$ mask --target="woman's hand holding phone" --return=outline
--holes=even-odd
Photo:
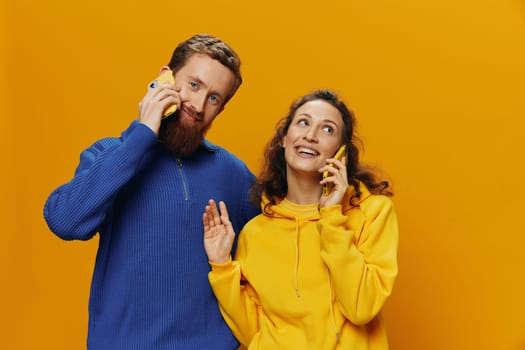
[[[322,179],[320,183],[323,188],[320,200],[320,206],[323,207],[340,203],[346,192],[348,185],[346,163],[346,146],[342,145],[332,158],[327,159],[327,165],[320,169],[323,173]]]

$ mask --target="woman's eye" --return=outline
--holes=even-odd
[[[189,82],[190,87],[194,90],[196,90],[198,88],[198,84],[195,82]]]
[[[299,125],[306,126],[308,125],[308,121],[305,119],[302,119],[298,120],[297,124]]]
[[[325,126],[324,129],[327,133],[332,134],[334,132],[334,128],[330,126]]]

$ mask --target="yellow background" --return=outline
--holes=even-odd
[[[273,132],[275,121],[286,113],[292,99],[317,87],[330,87],[342,94],[356,113],[365,147],[364,159],[382,167],[393,180],[401,229],[399,278],[385,311],[392,349],[472,349],[525,350],[525,209],[524,202],[525,100],[525,2],[521,0],[273,1],[139,1],[3,0],[0,10],[1,182],[2,239],[0,245],[0,347],[4,349],[85,349],[88,293],[98,238],[85,242],[64,242],[51,234],[42,218],[42,207],[49,192],[72,176],[80,152],[100,137],[118,135],[137,114],[137,106],[149,82],[167,62],[176,43],[197,32],[211,32],[231,44],[242,57],[245,83],[209,132],[209,138],[238,154],[257,173],[264,144]]]

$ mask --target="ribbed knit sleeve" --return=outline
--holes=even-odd
[[[321,234],[321,256],[329,269],[331,278],[338,307],[348,320],[357,325],[365,324],[372,320],[381,310],[387,298],[391,293],[397,272],[398,226],[396,214],[391,199],[385,196],[376,196],[372,195],[360,204],[359,208],[350,209],[361,213],[355,213],[352,220],[341,213],[341,205],[322,208],[319,226]]]
[[[53,191],[46,201],[44,208],[44,216],[50,229],[57,235],[66,240],[86,240],[91,238],[98,230],[112,204],[114,198],[123,185],[127,183],[140,168],[141,160],[147,149],[153,145],[157,139],[153,131],[146,126],[136,121],[118,138],[107,138],[98,141],[81,153],[78,167],[72,180]]]

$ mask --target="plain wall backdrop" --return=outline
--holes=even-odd
[[[93,0],[88,2],[7,0],[1,3],[0,18],[1,211],[3,228],[0,249],[0,347],[4,349],[85,349],[88,296],[98,237],[86,242],[64,242],[51,233],[43,220],[42,209],[49,192],[72,177],[80,152],[100,137],[118,136],[137,115],[138,105],[148,84],[168,61],[176,43],[202,31],[218,36],[233,46],[243,60],[244,84],[208,133],[209,139],[228,148],[246,161],[253,172],[258,172],[264,145],[272,134],[277,120],[286,114],[293,99],[316,88],[331,88],[341,94],[356,114],[365,148],[362,159],[382,167],[392,180],[400,223],[400,273],[385,313],[392,350],[521,350],[525,349],[525,231],[524,227],[525,75],[525,1],[512,0],[282,1],[111,1]]]

